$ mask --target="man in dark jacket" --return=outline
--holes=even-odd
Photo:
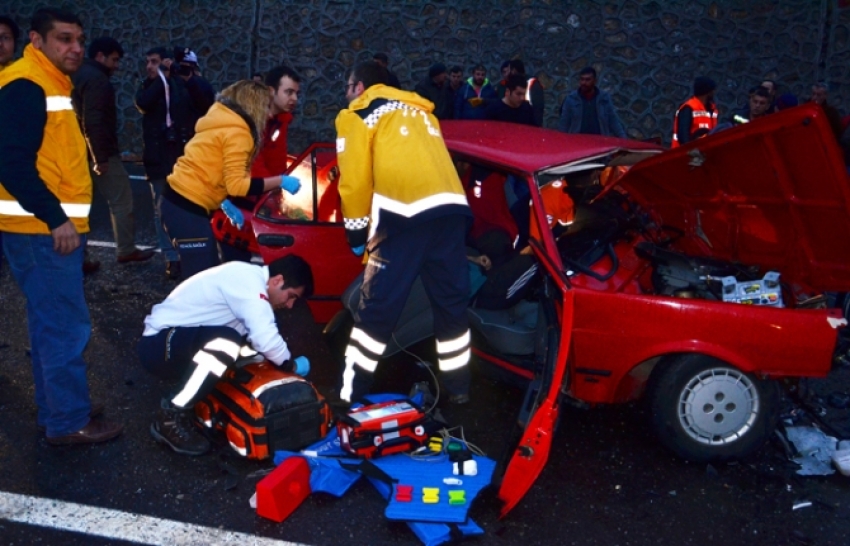
[[[523,61],[519,59],[513,59],[509,61],[509,75],[521,75],[526,81],[526,92],[525,99],[532,108],[534,114],[535,126],[543,127],[545,108],[545,95],[543,87],[538,79],[527,75]],[[505,81],[507,84],[507,77]]]
[[[414,91],[434,104],[434,115],[440,120],[451,119],[453,115],[454,104],[449,102],[448,86],[447,81],[448,74],[445,65],[441,63],[435,63],[429,68],[429,72],[427,77],[423,79],[415,86]]]
[[[166,179],[177,160],[183,153],[184,146],[193,137],[195,124],[206,112],[214,101],[214,93],[211,86],[191,70],[191,63],[177,64],[164,48],[154,48],[146,52],[146,75],[135,97],[136,108],[143,114],[144,164],[148,180],[151,186],[154,200],[155,224],[160,248],[166,261],[166,275],[173,280],[179,278],[181,273],[179,257],[162,225],[159,209],[159,201]],[[197,57],[192,53],[190,60],[197,62]],[[178,72],[187,73],[187,67],[190,75],[180,76]]]
[[[88,57],[78,71],[71,76],[74,85],[73,98],[81,127],[89,148],[89,159],[94,187],[104,196],[109,206],[117,252],[117,261],[122,264],[148,260],[154,255],[152,251],[138,249],[135,245],[135,225],[134,221],[132,191],[129,178],[121,160],[117,135],[117,115],[114,89],[109,80],[119,67],[123,52],[121,45],[112,37],[98,37],[91,42],[88,51]]]
[[[528,90],[526,76],[518,74],[510,74],[505,81],[505,95],[501,100],[492,102],[486,107],[485,114],[488,120],[500,121],[537,126],[533,108],[525,99]]]
[[[486,70],[484,66],[479,64],[472,68],[472,75],[460,88],[456,94],[454,114],[454,119],[485,119],[485,110],[487,105],[498,100],[494,87],[490,85],[489,81],[486,77]]]
[[[593,134],[626,138],[626,134],[614,108],[610,95],[596,87],[597,77],[596,69],[588,66],[579,72],[579,88],[567,95],[562,105],[558,129],[568,133]]]

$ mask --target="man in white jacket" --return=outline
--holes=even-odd
[[[238,357],[256,351],[273,363],[304,375],[310,369],[306,357],[293,358],[276,325],[274,309],[291,308],[298,298],[311,296],[313,288],[313,278],[310,266],[300,256],[288,255],[264,266],[241,262],[230,262],[207,270],[188,279],[177,287],[162,303],[155,305],[145,320],[145,329],[138,346],[140,360],[148,371],[164,379],[181,379],[179,390],[171,396],[162,399],[157,416],[150,429],[155,439],[181,454],[200,455],[209,450],[209,443],[197,430],[192,421],[193,405],[206,396]]]

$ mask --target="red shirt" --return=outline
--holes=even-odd
[[[264,132],[262,148],[251,168],[251,178],[261,178],[282,175],[286,169],[288,160],[287,137],[288,126],[294,117],[291,113],[283,112],[269,119]]]

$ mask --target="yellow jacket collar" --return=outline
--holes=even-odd
[[[23,58],[28,60],[36,65],[44,71],[54,82],[61,89],[69,93],[73,87],[70,77],[62,72],[39,50],[34,48],[32,44],[28,44],[23,51]]]
[[[416,108],[423,110],[430,113],[435,109],[433,103],[414,92],[400,90],[394,87],[388,86],[381,84],[376,84],[368,88],[358,97],[351,102],[348,109],[351,110],[358,110],[367,107],[373,100],[382,98],[392,100],[398,100]]]

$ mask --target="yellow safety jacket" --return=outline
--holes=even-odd
[[[417,94],[382,85],[373,85],[336,116],[337,156],[340,172],[339,189],[346,232],[350,246],[358,246],[375,237],[384,238],[393,232],[407,229],[421,221],[449,214],[470,214],[463,188],[442,136],[437,118],[432,113],[434,105]]]
[[[195,135],[186,146],[184,154],[178,160],[167,180],[172,189],[190,201],[204,208],[209,214],[219,208],[228,195],[237,196],[247,196],[251,183],[250,170],[253,152],[258,138],[253,122],[235,110],[238,106],[225,99],[219,99],[197,123]]]
[[[0,88],[20,78],[31,81],[43,89],[46,97],[47,120],[41,146],[37,153],[36,166],[39,176],[49,191],[58,198],[65,213],[75,226],[78,233],[87,233],[89,229],[89,214],[92,198],[92,182],[89,171],[86,145],[73,109],[71,97],[72,84],[70,78],[53,65],[45,55],[30,44],[24,49],[23,57],[0,72]],[[20,205],[5,188],[0,179],[0,231],[28,234],[51,234],[48,226]]]

